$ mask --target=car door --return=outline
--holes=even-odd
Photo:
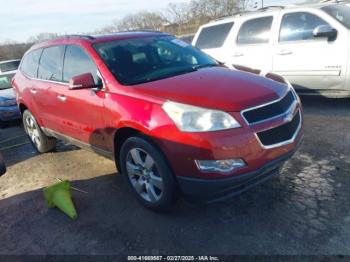
[[[60,104],[58,95],[62,89],[67,88],[66,84],[62,82],[63,64],[63,58],[65,49],[64,45],[45,47],[40,58],[37,77],[38,79],[35,83],[35,102],[39,115],[44,127],[54,131],[60,131],[63,123],[66,120],[62,119]]]
[[[86,89],[78,89],[70,90],[68,85],[58,91],[57,95],[60,109],[60,117],[62,120],[62,132],[67,135],[82,142],[101,149],[105,149],[103,133],[104,128],[103,111],[104,100],[106,95],[104,89],[102,88],[98,90]],[[67,45],[64,59],[63,82],[68,84],[71,78],[82,74],[91,73],[94,78],[96,85],[102,86],[102,80],[98,75],[98,70],[92,59],[82,47],[75,45]]]
[[[40,113],[39,115],[40,110],[36,102],[38,100],[41,100],[36,97],[42,95],[39,89],[40,83],[37,79],[38,68],[39,62],[43,49],[37,49],[26,54],[19,69],[26,78],[20,79],[22,78],[16,80],[21,82],[13,86],[18,90],[18,86],[22,86],[24,88],[20,92],[17,90],[17,95],[19,95],[25,100],[27,105],[31,111],[35,116],[40,125],[43,125],[42,119]]]
[[[242,22],[235,41],[236,42],[234,47],[230,47],[234,50],[231,59],[231,65],[240,65],[262,70],[265,71],[272,71],[272,50],[273,46],[272,44],[271,33],[274,19],[273,15],[264,16],[255,18],[251,18]]]
[[[347,35],[342,28],[335,24],[326,17],[322,18],[320,13],[312,13],[312,11],[296,11],[294,12],[284,12],[281,14],[279,36],[276,45],[273,62],[273,71],[284,76],[291,82],[293,86],[301,91],[310,91],[310,89],[314,91],[325,89],[342,89],[346,72],[346,67],[348,47],[346,46],[347,42]],[[324,25],[335,27],[338,32],[336,39],[329,39],[325,37],[314,37],[313,33],[316,27]]]

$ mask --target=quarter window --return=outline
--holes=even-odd
[[[25,73],[27,76],[31,77],[36,78],[37,76],[39,61],[42,51],[42,49],[37,49],[39,50],[35,50],[27,54],[23,59],[21,66],[21,71]]]
[[[299,12],[297,13],[293,13],[285,14],[282,20],[279,39],[280,42],[296,41],[309,40],[313,40],[314,38],[313,32],[316,27],[323,25],[329,25],[324,20],[315,15],[309,13],[303,12]]]
[[[63,81],[68,83],[70,79],[76,76],[87,73],[91,73],[95,80],[95,83],[98,84],[99,80],[98,76],[97,75],[97,69],[94,63],[87,53],[81,48],[77,46],[71,45],[72,46],[67,46],[64,63]]]
[[[62,80],[63,58],[65,47],[66,46],[53,46],[55,47],[51,47],[45,48],[43,52],[40,60],[38,74],[38,78],[45,80],[56,81],[61,82]]]
[[[241,45],[252,44],[262,44],[269,43],[270,37],[271,29],[273,18],[272,16],[268,16],[270,17],[266,17],[258,18],[246,21],[241,27],[239,31],[237,39],[237,43]]]
[[[206,27],[203,28],[200,33],[196,42],[195,46],[201,49],[219,48],[223,45],[226,39],[234,24],[233,22],[229,22],[231,23],[226,23],[218,25]]]

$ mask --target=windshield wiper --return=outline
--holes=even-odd
[[[203,68],[212,67],[216,67],[219,65],[217,64],[204,64],[200,65],[196,65],[192,66],[193,70],[198,70]]]

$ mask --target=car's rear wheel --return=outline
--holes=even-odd
[[[26,132],[32,144],[36,149],[38,152],[43,153],[49,152],[53,150],[55,148],[56,144],[56,139],[45,135],[34,117],[29,110],[25,110],[23,114],[23,124]]]
[[[167,210],[175,201],[177,197],[177,189],[176,182],[171,170],[168,165],[166,160],[159,150],[143,137],[131,137],[123,143],[120,153],[120,163],[121,171],[126,178],[133,191],[140,202],[147,207],[159,211]]]

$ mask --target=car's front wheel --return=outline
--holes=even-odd
[[[168,209],[175,201],[177,197],[177,189],[176,182],[171,170],[168,165],[166,160],[159,150],[143,137],[131,137],[123,143],[120,153],[120,163],[121,171],[126,178],[137,198],[143,205],[149,208],[160,211]]]
[[[55,147],[56,143],[56,139],[51,137],[46,136],[41,129],[36,120],[29,110],[25,110],[23,114],[23,122],[24,128],[31,142],[38,152],[43,153],[44,153],[52,151]]]

